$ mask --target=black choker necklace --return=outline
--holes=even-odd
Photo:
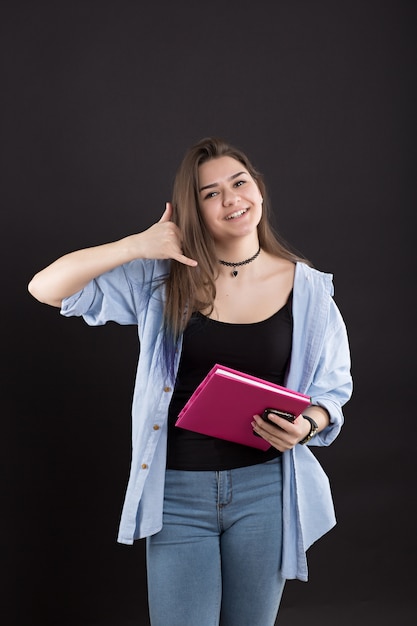
[[[256,253],[251,257],[243,261],[237,262],[229,262],[222,260],[218,260],[219,263],[225,266],[230,267],[236,268],[247,264],[253,261],[257,258],[260,253],[261,249],[260,245]],[[235,268],[231,273],[232,276],[235,277],[238,275],[238,272]]]

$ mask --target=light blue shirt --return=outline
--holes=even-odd
[[[160,363],[161,357],[164,289],[154,287],[169,272],[169,261],[135,260],[98,277],[79,292],[63,301],[61,313],[66,316],[82,316],[89,325],[102,325],[108,321],[138,325],[140,351],[132,407],[132,457],[130,473],[119,529],[118,542],[132,545],[134,540],[157,533],[162,528],[162,517],[166,455],[168,409],[173,391],[172,383],[165,378]],[[286,386],[311,396],[312,403],[326,408],[330,416],[330,425],[311,440],[310,445],[329,445],[339,433],[343,422],[342,406],[350,397],[352,390],[349,349],[345,325],[333,298],[332,276],[298,263],[296,267],[293,294],[293,337],[291,358]],[[296,445],[294,449],[283,454],[283,514],[284,518],[282,568],[283,578],[308,580],[306,550],[319,538],[333,527],[336,521],[328,478],[317,460],[307,446]],[[175,373],[178,367],[182,344],[180,340],[175,359]]]

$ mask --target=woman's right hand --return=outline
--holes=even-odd
[[[165,210],[160,220],[148,229],[140,233],[126,237],[124,241],[131,249],[131,253],[134,258],[165,259],[172,259],[186,265],[194,267],[197,265],[197,261],[185,256],[182,249],[182,236],[178,226],[171,221],[173,209],[171,203],[167,201]]]

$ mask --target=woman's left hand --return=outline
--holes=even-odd
[[[268,413],[268,419],[276,425],[274,425],[264,421],[260,415],[253,416],[252,426],[254,431],[268,442],[279,451],[283,452],[292,448],[306,437],[310,432],[311,426],[309,421],[304,419],[302,415],[297,416],[294,422],[289,421],[272,413]],[[319,431],[324,429],[329,423],[329,416],[326,410],[318,406],[310,406],[304,413],[311,416],[319,425]]]

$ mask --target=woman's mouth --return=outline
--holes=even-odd
[[[246,209],[243,209],[236,211],[225,217],[225,220],[230,220],[235,219],[240,217],[248,211],[247,207]]]

